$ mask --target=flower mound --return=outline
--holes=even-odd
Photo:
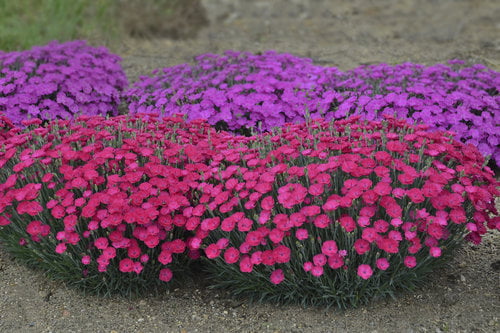
[[[325,94],[324,89],[317,89],[334,75],[326,74],[339,71],[333,68],[327,71],[321,67],[313,65],[311,59],[299,58],[289,54],[278,54],[272,50],[260,55],[228,51],[223,55],[204,54],[197,57],[193,66],[185,64],[154,71],[151,77],[143,76],[125,93],[131,113],[151,113],[169,116],[180,113],[187,115],[188,119],[207,119],[211,125],[221,124],[229,130],[248,129],[254,128],[266,131],[289,122],[303,122],[307,114],[319,115],[337,103],[337,98],[343,101],[343,95],[332,91]]]
[[[344,73],[333,67],[327,68],[314,65],[310,59],[296,57],[289,54],[280,54],[270,51],[260,55],[230,51],[221,56],[209,54],[199,56],[193,65],[186,64],[154,71],[152,77],[144,76],[125,93],[131,113],[142,112],[169,116],[178,113],[186,114],[189,119],[207,119],[210,124],[226,129],[248,133],[250,128],[265,131],[289,122],[299,123],[308,118],[343,119],[351,115],[362,115],[369,120],[381,120],[385,114],[407,119],[412,122],[429,124],[432,129],[454,131],[462,142],[476,145],[481,153],[492,157],[500,166],[500,94],[500,74],[481,65],[465,67],[462,61],[452,60],[446,65],[425,66],[409,63],[391,66],[386,64],[359,67]]]
[[[465,238],[477,244],[487,229],[500,229],[500,224],[494,204],[499,184],[475,147],[455,141],[445,133],[427,131],[426,125],[412,126],[389,117],[386,121],[363,121],[356,117],[330,123],[321,120],[299,125],[288,125],[276,132],[246,137],[215,131],[204,121],[185,122],[180,118],[128,117],[122,116],[108,119],[82,116],[76,122],[64,121],[50,122],[47,127],[40,127],[41,120],[30,121],[28,130],[11,129],[0,144],[0,239],[4,247],[25,262],[45,270],[53,277],[98,293],[120,292],[127,294],[162,285],[173,278],[172,270],[182,271],[188,260],[202,257],[216,286],[228,288],[236,294],[277,301],[345,307],[358,305],[376,297],[391,295],[399,288],[410,288],[421,283]]]
[[[20,125],[23,120],[37,118],[42,120],[59,119],[69,119],[78,114],[93,115],[117,115],[122,91],[128,84],[125,74],[120,65],[120,57],[109,53],[105,47],[96,48],[89,46],[83,41],[61,43],[53,42],[45,46],[35,47],[28,51],[4,53],[0,50],[0,109],[15,125]]]
[[[160,124],[152,120],[145,122],[135,118],[126,121],[125,116],[110,118],[81,116],[75,123],[68,120],[49,122],[47,127],[40,127],[40,119],[30,120],[28,130],[19,133],[13,128],[0,144],[0,239],[3,246],[21,260],[45,271],[54,278],[99,294],[121,293],[126,295],[138,294],[147,289],[161,286],[170,280],[177,265],[185,269],[188,262],[181,252],[196,258],[196,251],[187,251],[183,236],[185,232],[183,210],[190,206],[192,186],[196,187],[196,164],[187,163],[180,144],[204,138],[209,129],[207,124],[190,124],[188,128],[179,118],[165,121]],[[200,215],[199,206],[193,214]]]
[[[220,178],[212,184],[204,184],[200,202],[205,202],[210,216],[201,222],[198,232],[206,257],[205,261],[213,275],[217,286],[256,300],[264,299],[283,303],[296,302],[305,305],[335,305],[339,307],[357,306],[377,297],[392,295],[399,289],[411,289],[420,284],[466,239],[478,244],[487,228],[500,230],[500,222],[493,200],[499,193],[492,169],[483,166],[484,159],[474,146],[454,141],[446,132],[428,132],[426,125],[410,126],[406,122],[388,118],[387,122],[364,122],[357,117],[330,123],[320,121],[307,124],[286,126],[281,132],[250,138],[255,144],[252,149],[239,146],[222,152],[219,163]]]
[[[345,72],[340,79],[335,82],[334,89],[350,91],[357,97],[352,97],[339,107],[348,114],[362,114],[368,119],[379,119],[384,113],[411,120],[413,122],[424,123],[435,129],[448,130],[453,131],[462,142],[475,145],[484,156],[492,156],[498,167],[500,163],[500,74],[479,64],[467,68],[461,60],[450,60],[448,65],[436,65],[428,67],[419,64],[407,63],[392,66],[384,64],[364,66]]]

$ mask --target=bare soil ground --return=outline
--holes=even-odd
[[[305,309],[295,306],[253,305],[235,300],[223,293],[206,290],[201,283],[189,283],[183,287],[160,295],[145,295],[137,300],[118,298],[105,299],[89,296],[47,280],[43,275],[19,265],[4,253],[0,252],[0,332],[296,332],[500,332],[500,237],[498,233],[487,235],[480,246],[467,245],[459,251],[451,266],[435,272],[426,288],[402,295],[396,300],[386,300],[345,312],[313,308]],[[441,63],[453,58],[459,58],[500,70],[500,3],[496,1],[462,0],[382,1],[271,0],[265,1],[225,0],[204,0],[203,4],[210,24],[199,31],[197,37],[189,40],[158,39],[150,40],[125,40],[119,51],[124,59],[123,65],[132,81],[156,68],[190,62],[194,56],[203,53],[219,53],[229,49],[257,52],[272,49],[312,58],[316,63],[346,70],[362,64],[416,62],[427,64]]]

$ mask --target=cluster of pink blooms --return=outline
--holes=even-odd
[[[426,125],[413,126],[390,117],[383,121],[364,121],[357,117],[334,122],[316,120],[307,124],[290,124],[275,132],[246,137],[216,131],[205,121],[186,122],[180,117],[157,119],[153,116],[113,117],[82,116],[76,122],[56,121],[42,127],[38,119],[26,122],[30,131],[11,130],[0,143],[0,227],[26,220],[26,237],[20,243],[37,242],[46,237],[55,237],[58,242],[54,250],[61,254],[82,241],[89,242],[85,252],[78,254],[83,268],[94,264],[101,273],[116,264],[123,273],[139,274],[152,259],[165,266],[158,272],[160,280],[168,281],[173,277],[169,266],[177,255],[187,254],[192,258],[204,257],[238,266],[241,272],[251,273],[258,265],[274,267],[269,281],[277,285],[287,277],[290,262],[299,260],[296,251],[289,246],[290,240],[309,247],[312,242],[319,251],[302,263],[305,271],[319,277],[327,270],[352,269],[363,279],[368,279],[378,271],[382,272],[400,259],[408,269],[418,266],[416,254],[426,250],[431,257],[440,257],[442,249],[440,245],[457,227],[466,232],[468,240],[478,244],[488,228],[500,230],[500,222],[494,201],[499,194],[497,181],[476,147],[455,141],[446,133],[429,131]],[[317,236],[324,230],[337,230],[340,235],[357,238],[348,249],[342,239],[321,239]],[[40,216],[46,213],[63,225],[59,230]],[[173,238],[173,230],[180,228],[190,235],[183,238]],[[348,264],[360,258],[372,258],[354,266]]]

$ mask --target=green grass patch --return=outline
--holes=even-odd
[[[0,51],[12,51],[28,49],[35,45],[43,45],[53,40],[57,40],[61,42],[79,39],[87,40],[91,44],[103,44],[113,49],[127,36],[142,38],[157,37],[184,38],[193,37],[198,29],[208,23],[204,10],[199,0],[93,0],[0,0]]]
[[[104,41],[116,38],[119,33],[119,27],[117,19],[113,17],[114,2],[105,0],[19,0],[15,1],[7,0],[0,0],[0,50],[9,51],[27,49],[34,45],[41,45],[53,40],[65,41],[76,39],[86,39],[90,41]]]

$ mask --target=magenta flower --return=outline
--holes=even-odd
[[[366,280],[370,278],[372,276],[373,272],[372,268],[368,265],[367,264],[363,264],[359,266],[358,265],[357,275]]]
[[[413,268],[417,265],[417,261],[415,257],[413,256],[406,256],[404,259],[404,264],[409,268]]]
[[[271,273],[270,280],[272,283],[276,285],[281,283],[284,279],[285,277],[283,272],[282,269],[276,269]]]
[[[162,268],[164,269],[161,269],[159,274],[159,278],[161,281],[168,282],[172,279],[173,275],[173,274],[171,270],[167,268]]]
[[[388,260],[385,258],[378,258],[376,261],[377,268],[379,268],[381,270],[386,270],[388,269],[390,265]]]

